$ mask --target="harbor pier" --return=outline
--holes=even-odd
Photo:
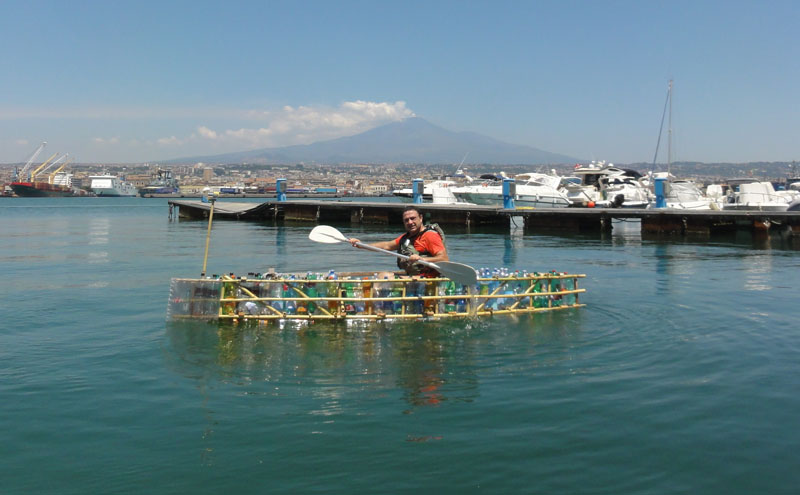
[[[454,204],[448,205],[423,203],[417,205],[425,216],[426,222],[469,227],[488,226],[508,229],[512,221],[517,225],[521,219],[525,232],[532,233],[550,231],[575,232],[612,231],[614,220],[640,220],[642,233],[673,235],[705,235],[742,230],[757,233],[775,232],[784,235],[800,235],[800,212],[649,209],[603,208],[563,208],[509,209],[490,206]],[[214,211],[215,218],[239,220],[308,222],[313,223],[343,223],[401,225],[401,212],[410,203],[302,200],[253,203],[217,201]],[[179,218],[192,219],[208,218],[211,204],[200,201],[169,200],[170,212],[177,208]]]

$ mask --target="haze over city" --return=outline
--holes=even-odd
[[[796,160],[800,98],[795,86],[800,79],[796,43],[800,4],[791,1],[557,2],[248,2],[80,2],[35,1],[0,3],[0,34],[5,72],[0,88],[0,163],[24,162],[42,140],[51,152],[69,152],[77,162],[144,162],[310,143],[354,134],[415,115],[452,131],[468,131],[558,154],[626,163],[652,161],[669,79],[673,79],[673,160],[732,162]]]

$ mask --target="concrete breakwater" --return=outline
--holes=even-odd
[[[770,232],[779,234],[800,236],[800,212],[735,211],[650,209],[598,208],[505,209],[499,207],[475,205],[444,205],[423,203],[418,205],[428,222],[434,222],[442,225],[510,227],[512,222],[524,225],[524,229],[531,232],[554,231],[584,232],[611,231],[615,220],[639,220],[643,233],[690,235],[698,234],[702,235],[743,230],[762,234]],[[319,223],[343,223],[401,225],[401,212],[409,203],[295,200],[282,202],[246,203],[216,201],[213,216],[218,219],[292,221]],[[187,219],[207,219],[211,205],[201,201],[169,200],[170,215]]]

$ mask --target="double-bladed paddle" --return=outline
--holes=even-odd
[[[434,263],[421,260],[417,262],[436,270],[445,277],[464,285],[471,286],[477,283],[477,274],[474,268],[468,265],[460,263],[445,261]],[[316,242],[330,244],[350,241],[336,229],[332,227],[324,225],[313,228],[309,235],[309,239]],[[364,249],[391,255],[406,260],[410,257],[405,255],[359,242],[355,245]]]

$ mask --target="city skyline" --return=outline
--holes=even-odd
[[[51,152],[69,152],[77,162],[145,162],[311,143],[355,134],[414,115],[456,132],[467,131],[555,153],[624,163],[653,161],[668,80],[675,79],[673,110],[673,160],[710,162],[795,161],[800,99],[793,85],[800,75],[794,40],[800,9],[794,2],[627,2],[408,2],[401,5],[357,2],[232,2],[125,2],[121,3],[33,1],[0,4],[0,33],[7,76],[0,84],[0,163],[25,162],[42,140]],[[658,161],[666,161],[663,136]]]

